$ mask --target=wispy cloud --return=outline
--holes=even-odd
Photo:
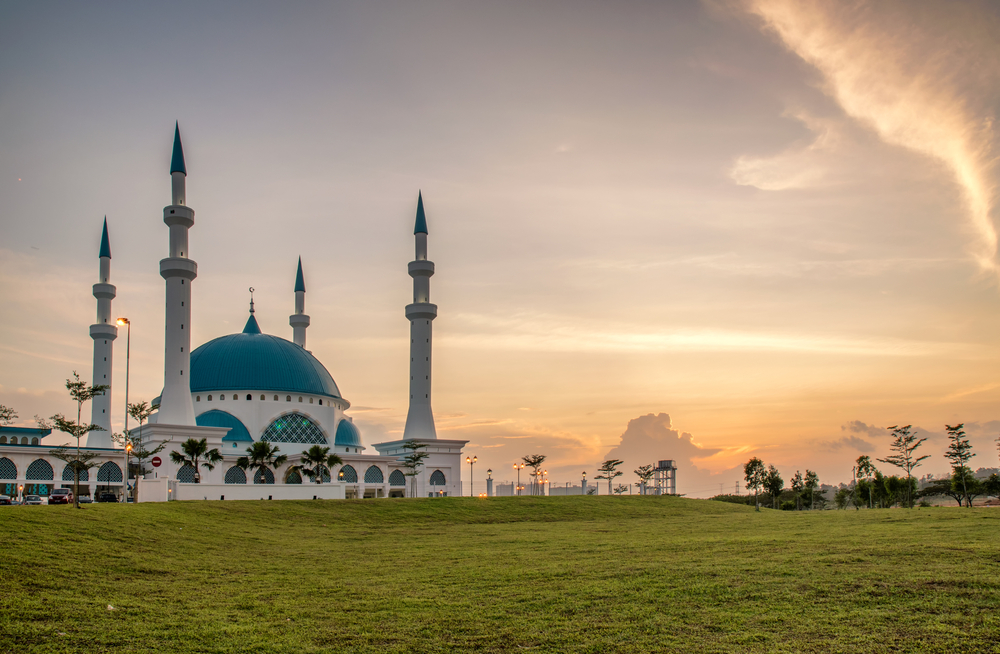
[[[749,6],[790,50],[818,69],[824,76],[826,92],[835,99],[847,114],[872,128],[885,142],[919,152],[943,163],[964,193],[969,221],[975,236],[971,254],[983,269],[1000,275],[997,259],[997,231],[991,216],[995,201],[993,116],[988,106],[977,110],[962,92],[961,85],[982,82],[982,77],[996,77],[1000,52],[995,34],[1000,27],[992,17],[965,13],[962,6],[950,3],[935,10],[916,11],[907,3],[889,10],[878,4],[801,2],[797,0],[750,0]]]

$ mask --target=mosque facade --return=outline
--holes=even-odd
[[[171,203],[162,210],[168,230],[168,256],[159,262],[165,285],[164,385],[161,395],[152,402],[160,407],[142,427],[129,431],[133,441],[148,450],[164,444],[163,450],[146,463],[146,474],[134,481],[136,501],[161,501],[175,499],[233,499],[435,497],[461,494],[462,450],[467,441],[437,439],[432,408],[432,324],[438,308],[430,302],[430,280],[435,266],[427,257],[428,232],[422,197],[418,195],[414,232],[415,256],[407,269],[413,280],[413,302],[404,308],[410,324],[409,408],[402,439],[368,445],[348,412],[351,406],[326,367],[307,348],[306,281],[300,257],[293,286],[294,310],[289,319],[293,339],[263,333],[256,319],[252,298],[244,329],[191,348],[192,287],[198,277],[197,263],[189,257],[189,237],[196,213],[186,202],[186,167],[178,126],[175,129],[171,168]],[[0,428],[0,494],[24,485],[37,494],[47,494],[53,487],[72,486],[72,472],[39,441],[47,431]],[[89,329],[94,345],[93,384],[112,384],[112,350],[118,334],[111,307],[117,291],[111,280],[111,248],[106,219],[99,254],[99,278],[92,291],[97,301],[97,320]],[[85,450],[96,455],[96,488],[123,494],[124,451],[111,438],[110,390],[91,404],[91,422],[106,430],[91,432]],[[169,455],[189,439],[205,439],[208,450],[217,450],[222,460],[211,470],[193,467],[175,464]],[[343,460],[318,484],[301,473],[304,451],[315,445],[326,448]],[[267,441],[289,458],[280,466],[247,470],[236,463],[255,442]],[[407,441],[416,441],[428,455],[414,476],[402,465]]]

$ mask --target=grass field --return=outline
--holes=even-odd
[[[72,507],[1,507],[0,525],[0,652],[523,652],[996,652],[1000,646],[1000,510],[945,508],[865,511],[777,512],[702,500],[628,496],[415,500],[269,502],[210,502]]]

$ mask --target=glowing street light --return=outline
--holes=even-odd
[[[516,463],[512,466],[517,472],[517,495],[520,496],[523,488],[520,483],[520,472],[526,465],[522,463]]]
[[[473,465],[477,462],[478,458],[477,456],[470,457],[466,456],[466,461],[470,466],[470,497],[474,496],[473,486],[474,488],[473,475]]]

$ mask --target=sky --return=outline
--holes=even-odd
[[[526,454],[543,454],[553,483],[576,482],[607,458],[623,458],[626,484],[637,466],[663,459],[678,460],[678,492],[701,497],[737,488],[744,461],[756,455],[786,475],[811,468],[828,484],[849,481],[854,458],[889,454],[887,426],[913,424],[926,439],[923,473],[946,474],[944,425],[966,423],[980,467],[996,467],[1000,419],[1000,261],[997,254],[997,115],[1000,103],[1000,10],[995,3],[716,1],[702,2],[350,2],[3,3],[0,13],[0,403],[18,410],[20,424],[75,409],[62,385],[74,370],[89,379],[101,224],[108,216],[116,313],[132,320],[129,400],[151,400],[162,388],[164,286],[157,267],[168,246],[161,210],[170,200],[169,166],[174,120],[179,122],[187,163],[187,203],[197,211],[189,247],[200,272],[193,288],[193,344],[238,331],[246,320],[251,285],[262,330],[291,339],[295,263],[301,255],[307,284],[308,347],[331,371],[367,444],[400,438],[407,409],[409,276],[416,195],[422,191],[428,220],[435,324],[433,401],[439,437],[468,440],[477,478],[513,479],[512,464]],[[124,406],[125,342],[116,341],[112,406]]]

